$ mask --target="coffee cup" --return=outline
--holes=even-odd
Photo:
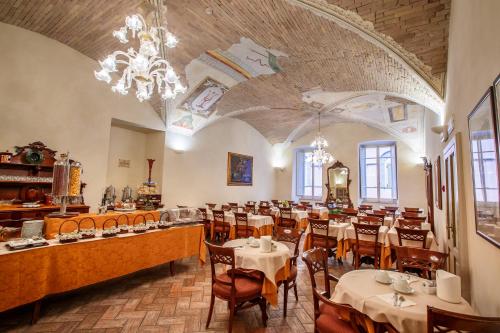
[[[255,238],[252,236],[247,239],[247,244],[253,244],[255,242]]]
[[[389,283],[391,280],[387,271],[383,270],[380,270],[376,272],[376,277],[375,275],[376,280],[382,283]]]
[[[410,286],[409,285],[408,280],[407,280],[403,278],[398,278],[400,279],[395,279],[393,282],[393,286],[396,291],[403,292],[407,292],[410,290]]]

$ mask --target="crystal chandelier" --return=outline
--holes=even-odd
[[[149,100],[154,92],[155,86],[162,99],[173,99],[179,93],[183,93],[187,90],[181,83],[174,70],[167,60],[161,57],[162,39],[164,33],[166,40],[164,44],[169,48],[174,48],[178,42],[175,36],[170,33],[163,27],[148,27],[144,18],[139,13],[131,16],[127,16],[125,20],[125,26],[113,32],[113,36],[117,38],[123,45],[129,43],[128,36],[130,30],[132,38],[138,38],[140,44],[138,51],[131,47],[126,52],[120,51],[116,51],[106,57],[103,61],[99,61],[102,70],[94,72],[96,78],[109,84],[111,83],[111,78],[110,73],[119,72],[118,66],[123,65],[121,78],[111,87],[112,91],[123,95],[127,94],[133,83],[136,91],[136,96],[140,101]]]
[[[318,111],[318,132],[316,137],[310,146],[313,148],[313,154],[307,156],[306,161],[311,162],[316,165],[320,165],[332,163],[334,161],[334,157],[329,153],[324,150],[328,147],[328,143],[325,138],[321,136],[321,131],[320,114]]]

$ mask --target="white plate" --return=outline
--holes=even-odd
[[[375,277],[375,281],[382,284],[389,285],[393,283],[391,282],[393,282],[391,278],[390,277],[388,281],[384,281],[380,280]]]
[[[258,243],[252,243],[251,242],[250,247],[257,248],[261,245]]]

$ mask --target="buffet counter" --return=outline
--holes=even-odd
[[[160,211],[143,211],[139,210],[137,211],[127,213],[115,211],[111,211],[104,214],[81,214],[75,217],[61,218],[55,218],[45,217],[44,235],[46,239],[54,239],[58,235],[61,224],[67,220],[74,220],[78,222],[86,218],[91,218],[95,221],[96,229],[102,229],[103,223],[109,219],[121,219],[117,222],[125,224],[124,220],[126,217],[128,225],[132,225],[136,217],[140,215],[144,216],[146,220],[152,219],[151,216],[154,217],[154,221],[158,221],[160,217]],[[62,231],[72,231],[70,229],[74,229],[75,225],[67,222],[63,227]]]
[[[2,246],[0,250],[0,312],[22,305],[38,301],[46,296],[69,291],[125,275],[187,257],[198,256],[201,262],[206,262],[206,248],[204,242],[204,229],[203,225],[180,226],[162,230],[154,230],[141,234],[128,233],[109,238],[97,238],[66,244],[61,244],[56,240],[50,240],[48,246],[11,252]]]

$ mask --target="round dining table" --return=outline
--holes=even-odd
[[[379,323],[389,323],[397,330],[402,333],[407,332],[411,333],[416,332],[426,332],[427,328],[427,305],[437,308],[449,311],[466,314],[475,314],[473,310],[466,300],[462,299],[460,303],[450,303],[440,299],[435,295],[425,293],[422,284],[426,280],[415,276],[396,272],[389,272],[389,276],[394,279],[403,278],[409,279],[410,286],[414,289],[414,294],[404,295],[404,301],[402,306],[394,306],[393,297],[394,291],[391,285],[382,284],[376,281],[375,277],[377,270],[367,269],[351,271],[342,276],[336,286],[333,294],[331,300],[336,303],[351,305],[355,309],[369,317],[373,321]]]
[[[256,247],[251,247],[246,238],[242,238],[229,241],[223,244],[224,247],[231,247],[235,249],[235,265],[237,268],[257,270],[264,273],[265,278],[262,293],[269,303],[273,305],[277,305],[277,294],[278,282],[285,279],[289,276],[289,261],[291,257],[288,246],[279,242],[273,241],[273,248],[271,252],[262,252],[260,246]]]

